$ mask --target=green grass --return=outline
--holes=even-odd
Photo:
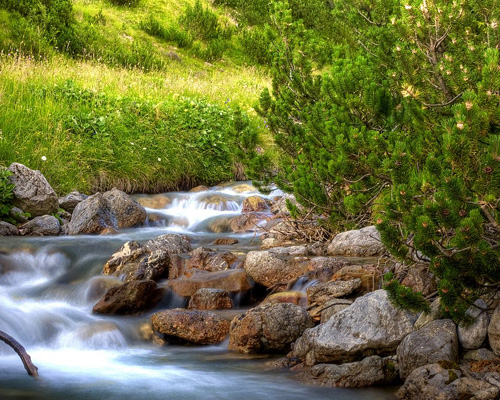
[[[13,161],[41,170],[60,195],[73,190],[89,192],[117,187],[128,192],[157,192],[193,186],[201,183],[210,184],[234,178],[241,169],[239,158],[244,150],[239,147],[241,133],[235,127],[236,109],[241,108],[250,132],[259,133],[253,147],[271,145],[265,126],[252,108],[263,88],[269,85],[269,80],[264,70],[243,65],[235,58],[225,57],[214,63],[207,63],[194,56],[190,50],[180,49],[143,31],[139,25],[152,14],[165,25],[176,24],[186,5],[194,2],[159,0],[142,0],[136,8],[116,7],[108,1],[74,0],[74,10],[79,26],[92,27],[94,39],[85,57],[72,58],[55,51],[35,29],[30,42],[21,41],[7,22],[13,17],[0,9],[0,39],[5,46],[0,56],[0,165],[7,166]],[[226,16],[220,15],[221,21],[226,21]]]

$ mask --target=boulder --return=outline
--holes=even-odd
[[[98,234],[108,227],[118,229],[118,225],[117,220],[111,209],[109,204],[100,192],[94,195],[89,197],[78,204],[74,209],[71,220],[67,226],[67,234],[71,235],[84,234]]]
[[[257,189],[253,186],[249,184],[243,183],[245,184],[239,184],[235,185],[232,187],[230,188],[236,193],[240,193],[257,192]]]
[[[143,206],[122,191],[114,188],[112,190],[108,191],[103,194],[104,199],[109,203],[111,209],[117,220],[119,229],[143,225],[146,220],[146,212]]]
[[[375,226],[370,226],[357,230],[353,230],[337,234],[328,247],[327,251],[329,255],[336,256],[340,255],[347,256],[356,256],[360,257],[379,256],[383,255],[386,251],[381,241],[380,235]]]
[[[152,196],[142,197],[137,198],[137,201],[141,206],[152,209],[163,209],[172,202],[172,199],[167,196],[162,194]]]
[[[307,297],[309,305],[315,304],[323,304],[333,298],[338,298],[348,296],[361,287],[361,279],[357,278],[349,281],[334,281],[316,284],[307,288]]]
[[[453,363],[458,363],[459,359],[459,353],[457,331],[456,326],[452,320],[447,319],[432,321],[421,329],[410,334],[403,339],[397,349],[397,354],[399,362],[399,368],[400,376],[403,380],[415,369],[424,365],[443,361],[447,361]]]
[[[277,303],[290,303],[298,306],[305,307],[307,306],[307,299],[306,295],[302,292],[298,291],[286,291],[284,292],[274,293],[270,295],[262,302],[263,304],[268,303],[274,304]]]
[[[279,303],[275,304],[264,304],[249,310],[239,317],[235,317],[231,323],[230,334],[229,349],[232,350],[245,353],[287,353],[290,349],[291,343],[295,341],[305,330],[313,325],[312,321],[306,310],[301,307],[288,303]]]
[[[245,214],[242,214],[238,216],[231,218],[229,225],[231,232],[241,233],[249,231],[254,231],[259,228],[259,224],[266,218],[266,215],[261,213],[249,213]]]
[[[17,207],[12,207],[9,211],[9,217],[11,218],[18,223],[23,223],[27,222],[29,218],[28,218],[27,214],[23,212],[24,211]]]
[[[380,278],[382,274],[380,267],[372,264],[370,265],[348,265],[343,267],[332,276],[331,281],[347,281],[355,279],[361,279],[361,285],[357,292],[362,293],[367,293],[379,289],[380,285]]]
[[[61,228],[60,224],[57,218],[51,215],[45,215],[43,216],[35,217],[35,218],[22,225],[19,230],[21,235],[38,236],[50,236],[59,235]]]
[[[395,351],[401,340],[413,331],[411,320],[405,312],[393,306],[390,301],[385,290],[378,290],[361,297],[357,298],[351,306],[335,314],[326,322],[314,328],[308,329],[296,342],[293,351],[294,355],[299,357],[309,366],[320,363],[329,362],[346,362],[358,360],[370,355],[388,355]]]
[[[247,255],[244,266],[244,268],[248,275],[256,282],[268,288],[278,285],[285,285],[290,281],[299,277],[307,272],[307,266],[302,265],[291,260],[288,260],[281,256],[274,254],[269,251],[250,251]]]
[[[304,245],[293,245],[295,246],[279,247],[274,247],[268,250],[268,252],[274,255],[279,256],[284,256],[282,257],[291,256],[297,257],[300,256],[305,256],[309,255],[309,250],[308,246]]]
[[[310,260],[310,264],[309,268],[310,270],[309,274],[310,279],[315,279],[321,282],[325,282],[330,281],[333,275],[344,267],[352,264],[348,261],[335,257],[327,257],[321,256],[319,257],[315,257]]]
[[[498,362],[498,357],[491,351],[485,348],[480,348],[478,349],[470,350],[466,352],[463,356],[463,360],[474,361],[480,361],[478,362],[486,361],[490,361],[497,360]]]
[[[93,312],[104,314],[138,314],[155,306],[161,299],[163,295],[163,290],[157,287],[156,283],[151,280],[144,280],[140,281],[132,281],[124,283],[123,285],[111,287],[93,308]]]
[[[252,284],[244,270],[238,269],[232,269],[228,270],[208,273],[209,272],[194,274],[189,277],[182,277],[168,282],[168,286],[179,296],[188,297],[193,296],[199,289],[208,288],[223,289],[233,293],[246,292],[252,288]]]
[[[162,334],[167,342],[170,340],[200,344],[214,344],[222,342],[229,332],[230,322],[217,314],[209,311],[205,311],[178,309],[171,309],[158,312],[153,314],[151,318],[154,330]]]
[[[415,331],[420,329],[429,323],[433,321],[441,318],[441,306],[440,299],[439,297],[431,303],[430,310],[429,312],[422,312],[416,321],[414,325]]]
[[[401,400],[427,400],[431,399],[440,400],[458,400],[462,399],[489,400],[497,399],[500,392],[499,388],[487,382],[471,377],[463,376],[462,371],[454,368],[447,369],[439,364],[435,363],[422,366],[414,370],[408,377],[403,385],[396,394],[396,397]]]
[[[487,312],[485,311],[488,307],[486,303],[483,300],[479,299],[474,303],[477,307],[471,306],[465,314],[474,319],[473,323],[469,325],[460,325],[458,328],[458,337],[461,345],[465,350],[478,349],[484,342],[488,332],[489,318]]]
[[[75,191],[74,191],[65,196],[58,199],[58,201],[59,207],[71,213],[79,203],[86,199],[88,196],[79,192]]]
[[[14,195],[13,204],[29,214],[33,217],[56,213],[58,209],[58,198],[55,192],[41,172],[37,170],[33,170],[19,163],[12,163],[8,168],[13,174],[8,178],[14,185],[13,193]]]
[[[15,236],[20,235],[20,233],[17,227],[11,224],[4,221],[0,221],[0,236]]]
[[[206,288],[202,288],[195,293],[191,297],[188,305],[188,309],[208,310],[223,309],[232,309],[232,301],[229,292],[225,290],[221,289]]]
[[[156,281],[165,278],[175,279],[179,276],[182,270],[183,260],[177,257],[178,253],[183,253],[191,249],[189,238],[185,236],[173,234],[166,234],[150,240],[142,245],[134,241],[127,242],[116,252],[111,257],[106,263],[103,268],[103,274],[112,276],[123,277],[125,281],[150,279]]]
[[[320,323],[324,323],[329,320],[332,316],[345,309],[349,307],[352,303],[352,301],[344,299],[333,299],[328,301],[319,307],[320,319]],[[312,313],[316,310],[311,310],[310,315],[315,319],[315,315]]]
[[[491,317],[490,323],[488,329],[488,340],[493,352],[498,356],[500,356],[500,307],[497,307]]]
[[[209,189],[209,188],[203,185],[198,185],[190,190],[189,192],[194,193],[206,191],[210,190]]]
[[[268,209],[268,205],[267,201],[263,198],[259,196],[251,196],[246,198],[243,202],[242,212],[244,213],[264,211]]]
[[[191,257],[187,262],[187,268],[197,268],[206,271],[212,272],[225,270],[230,268],[232,264],[238,260],[236,256],[230,252],[220,253],[213,252],[210,248],[199,247],[189,253]]]
[[[370,356],[358,362],[347,363],[339,365],[331,364],[319,364],[307,369],[298,375],[299,379],[309,383],[319,384],[323,386],[354,388],[355,387],[361,387],[390,384],[397,379],[397,361],[395,357],[382,358],[378,356]]]
[[[220,239],[215,239],[212,244],[215,245],[233,245],[239,243],[239,241],[238,239],[230,238],[218,238]]]
[[[396,266],[396,277],[400,280],[403,285],[413,289],[415,292],[420,292],[425,296],[429,296],[437,290],[435,275],[430,272],[428,264],[417,264],[410,267],[402,266],[398,269]]]

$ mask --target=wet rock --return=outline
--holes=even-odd
[[[89,197],[78,204],[74,209],[71,220],[67,226],[67,234],[71,235],[84,234],[98,234],[108,227],[118,229],[118,224],[116,218],[111,209],[108,203],[101,193],[97,193],[94,195]]]
[[[310,271],[309,275],[311,279],[316,279],[321,282],[325,282],[330,281],[334,274],[340,270],[344,267],[350,265],[351,263],[345,260],[335,257],[324,257],[323,256],[319,257],[311,258],[309,267]]]
[[[491,347],[494,353],[498,356],[500,356],[500,307],[497,307],[492,315],[488,329],[488,339]]]
[[[122,286],[123,282],[116,278],[99,275],[94,277],[89,281],[88,286],[85,292],[85,298],[88,302],[92,302],[97,301],[106,294],[106,293],[110,288],[115,287]]]
[[[308,304],[311,305],[315,303],[318,304],[323,304],[329,300],[333,298],[345,297],[351,294],[361,287],[361,279],[357,278],[349,281],[334,281],[323,283],[316,284],[307,288],[307,292]]]
[[[481,308],[471,307],[467,310],[466,314],[474,319],[474,321],[471,325],[465,326],[460,325],[458,328],[458,338],[463,348],[467,350],[479,348],[484,342],[488,332],[489,318],[487,313],[481,309],[485,310],[488,306],[482,299],[478,299],[474,304]]]
[[[332,276],[331,281],[347,281],[355,279],[361,279],[361,287],[357,290],[361,293],[367,293],[379,289],[380,285],[380,281],[381,273],[380,267],[375,265],[347,265],[339,270]]]
[[[104,199],[108,201],[111,209],[117,220],[119,229],[143,225],[146,220],[146,212],[143,206],[142,206],[125,193],[115,188],[111,189],[113,190],[108,191],[103,194]]]
[[[231,323],[229,349],[245,353],[261,353],[280,352],[285,353],[290,350],[290,346],[303,332],[307,328],[311,327],[313,324],[309,314],[301,307],[286,303],[280,303],[276,304],[264,304],[249,310],[239,317],[235,317]]]
[[[405,337],[397,348],[397,352],[399,363],[400,378],[404,379],[414,370],[424,365],[442,361],[446,361],[457,364],[459,359],[457,329],[455,324],[449,319],[442,320],[436,320],[431,322],[419,330],[412,333]]]
[[[268,202],[263,198],[259,196],[251,196],[246,198],[243,202],[243,206],[242,211],[243,213],[254,212],[264,211],[268,209]]]
[[[229,331],[230,322],[218,315],[209,311],[205,311],[178,309],[171,309],[158,312],[154,314],[151,318],[154,330],[164,335],[165,340],[173,339],[196,344],[214,344],[219,343],[224,340]]]
[[[137,201],[141,206],[152,209],[163,209],[172,202],[172,199],[167,196],[162,194],[152,196],[142,197],[137,198]]]
[[[50,236],[59,235],[61,228],[60,224],[57,218],[51,215],[46,215],[37,217],[22,225],[19,230],[21,235],[36,236]]]
[[[307,246],[303,245],[294,245],[296,246],[280,247],[274,247],[268,250],[269,253],[278,256],[284,256],[282,257],[291,256],[305,256],[309,255],[309,250]]]
[[[0,236],[15,236],[20,235],[20,233],[17,227],[11,224],[4,221],[0,221]]]
[[[430,308],[430,312],[422,312],[416,321],[414,325],[415,331],[420,329],[429,323],[435,320],[440,319],[442,314],[441,307],[440,298],[438,298],[432,302]]]
[[[236,193],[242,193],[253,192],[257,192],[257,189],[253,186],[249,184],[238,184],[230,188]]]
[[[218,218],[214,218],[208,222],[207,229],[209,232],[221,234],[222,233],[230,232],[231,230],[231,223],[232,217],[223,218],[217,217]]]
[[[295,344],[293,353],[304,361],[307,366],[327,362],[345,362],[357,360],[368,355],[386,355],[394,352],[403,338],[413,331],[412,323],[406,312],[394,307],[390,301],[385,290],[378,290],[361,297],[357,298],[351,306],[337,313],[323,324],[305,331]]]
[[[230,221],[230,230],[233,232],[240,233],[248,231],[253,231],[259,228],[259,224],[266,218],[266,214],[256,213],[246,213],[248,214],[243,214],[233,218]]]
[[[201,202],[205,203],[205,207],[203,207],[207,209],[224,211],[225,210],[233,210],[232,205],[236,198],[231,196],[220,194],[214,193],[211,193],[204,195],[198,199],[201,204]]]
[[[88,196],[82,193],[75,191],[74,191],[63,197],[60,197],[58,200],[59,207],[71,213],[79,203],[88,198]]]
[[[382,358],[378,356],[372,356],[363,359],[362,361],[342,364],[341,365],[329,364],[318,364],[306,370],[298,375],[299,379],[308,383],[319,384],[323,386],[354,388],[355,387],[361,387],[390,384],[397,379],[397,361],[395,357]]]
[[[208,288],[223,289],[233,293],[245,292],[251,289],[252,284],[244,270],[238,269],[231,269],[229,270],[216,272],[196,274],[189,277],[182,277],[168,282],[168,286],[179,296],[188,297],[193,296],[199,289]]]
[[[210,190],[209,189],[209,188],[203,185],[199,185],[191,189],[189,192],[194,193],[206,191]]]
[[[188,305],[188,309],[208,310],[225,309],[232,309],[232,301],[230,295],[228,291],[221,289],[203,288],[194,293],[191,297]]]
[[[146,252],[152,252],[158,250],[166,252],[170,254],[178,254],[187,253],[192,250],[190,239],[187,235],[171,234],[166,234],[157,237],[146,242],[143,247]]]
[[[247,255],[244,267],[248,275],[256,282],[268,288],[277,285],[286,284],[290,281],[299,277],[307,271],[307,266],[302,265],[291,260],[287,260],[269,251],[250,251]]]
[[[12,203],[34,217],[56,213],[58,209],[58,198],[55,192],[41,172],[37,170],[32,170],[22,164],[16,163],[12,163],[8,168],[13,174],[8,179],[15,185],[13,190],[14,198]]]
[[[479,400],[492,400],[497,399],[500,391],[498,388],[487,382],[470,377],[464,376],[460,370],[452,368],[447,369],[439,364],[435,363],[422,366],[416,369],[409,375],[404,384],[396,393],[396,397],[401,400],[427,400],[431,399],[442,400],[474,399]]]
[[[93,308],[93,312],[104,314],[135,314],[140,313],[153,307],[160,301],[163,295],[163,290],[157,287],[156,283],[151,280],[144,280],[140,281],[133,281],[127,282],[122,285],[110,288],[106,293]]]
[[[102,236],[106,236],[115,235],[119,233],[120,232],[116,229],[112,227],[107,227],[99,234]]]
[[[233,245],[239,243],[239,240],[231,238],[220,238],[215,240],[214,239],[213,245]]]
[[[290,303],[298,306],[305,307],[307,306],[307,299],[306,295],[302,292],[296,291],[284,291],[286,292],[275,293],[268,296],[262,303],[264,304],[268,303],[272,304],[281,303]]]
[[[189,253],[191,257],[187,262],[187,268],[197,268],[206,271],[212,272],[225,270],[230,268],[232,264],[239,259],[233,254],[229,252],[221,253],[217,253],[208,248],[199,247]]]
[[[381,242],[380,235],[374,226],[369,226],[359,230],[355,230],[339,233],[341,234],[336,235],[328,247],[328,254],[334,256],[342,255],[347,256],[369,257],[370,256],[381,256],[386,252],[385,248]]]
[[[151,322],[146,322],[140,326],[139,331],[141,338],[158,346],[164,346],[167,342],[157,334],[154,330]]]

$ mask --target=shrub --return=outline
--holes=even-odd
[[[111,3],[118,6],[130,7],[134,7],[138,5],[139,4],[141,0],[110,0]]]
[[[14,196],[13,193],[14,186],[8,178],[13,174],[5,168],[0,167],[0,220],[4,219],[4,218],[8,217],[10,209],[12,208],[12,200]]]

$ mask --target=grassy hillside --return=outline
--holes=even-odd
[[[0,124],[0,165],[6,166],[15,161],[42,171],[60,194],[75,189],[84,191],[103,190],[115,186],[128,191],[161,191],[203,183],[208,184],[241,176],[242,166],[267,140],[265,123],[257,118],[252,108],[262,88],[268,85],[266,73],[258,67],[249,66],[239,40],[234,34],[230,18],[207,4],[172,0],[142,0],[134,7],[114,5],[115,1],[74,0],[70,21],[57,31],[51,30],[50,9],[44,17],[9,8],[9,0],[0,0]]]

